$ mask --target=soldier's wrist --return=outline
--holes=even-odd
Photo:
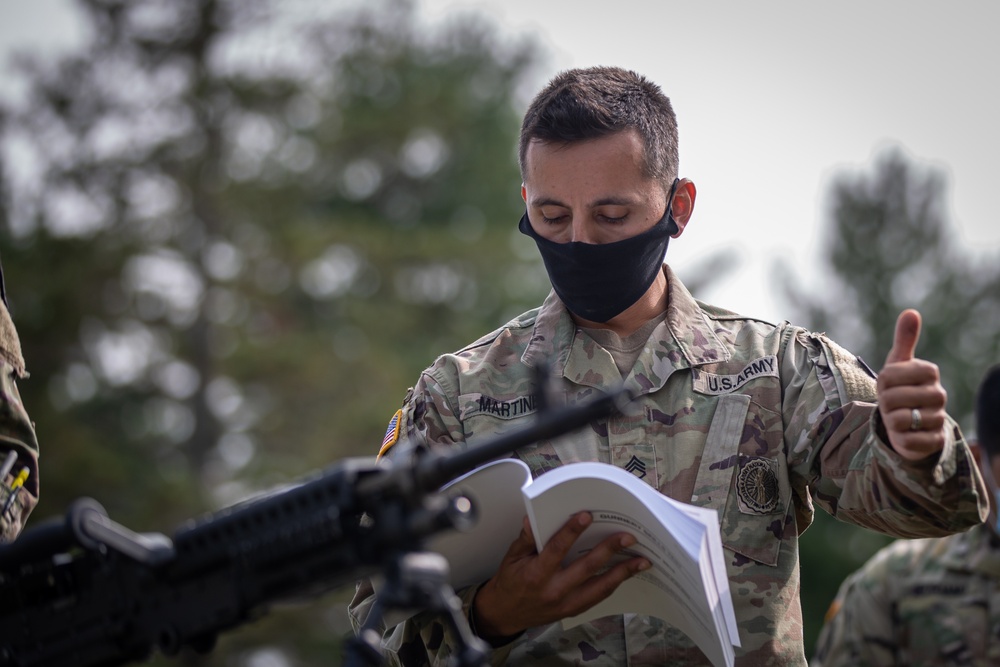
[[[489,623],[484,623],[477,610],[477,603],[482,603],[479,599],[479,595],[482,590],[483,586],[480,586],[477,590],[469,607],[468,612],[468,620],[471,631],[489,644],[491,648],[498,648],[510,643],[522,635],[524,631],[520,630],[511,634],[500,634],[494,631]]]

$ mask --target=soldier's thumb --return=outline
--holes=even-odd
[[[913,360],[921,328],[921,317],[918,311],[912,309],[908,309],[899,314],[896,324],[893,345],[886,358],[886,364]]]

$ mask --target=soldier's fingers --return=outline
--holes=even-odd
[[[935,410],[943,410],[947,403],[947,391],[940,385],[911,386],[899,386],[885,391],[879,395],[879,404],[884,414],[899,409],[924,408],[929,412]]]
[[[600,574],[591,577],[581,584],[574,587],[566,599],[566,615],[574,615],[591,607],[609,596],[626,580],[640,572],[648,569],[652,566],[647,559],[640,557],[634,557],[616,564]]]
[[[585,554],[575,560],[564,569],[565,577],[572,581],[582,581],[596,574],[606,567],[610,561],[635,544],[637,539],[632,535],[624,532],[609,536],[596,545]]]
[[[912,461],[919,460],[940,452],[944,445],[946,439],[942,428],[936,431],[912,431],[890,434],[891,443],[895,451],[903,458]]]
[[[898,316],[895,328],[893,345],[886,358],[886,365],[910,360],[914,358],[915,349],[920,336],[921,324],[921,317],[918,311],[911,309],[906,309]]]
[[[588,512],[580,512],[569,519],[560,530],[555,533],[544,546],[539,555],[539,562],[542,567],[548,570],[555,571],[560,568],[563,561],[577,539],[592,522],[592,515]]]
[[[595,579],[603,580],[610,564],[614,563],[610,570],[620,565],[620,561],[627,560],[629,555],[633,556],[634,565],[641,561],[649,562],[628,550],[636,543],[636,537],[627,533],[618,533],[604,539],[553,577],[554,583],[563,590],[574,592],[582,585],[595,592],[606,591],[607,595],[614,590],[614,586],[607,588],[595,584]]]
[[[946,422],[945,411],[938,409],[916,408],[908,408],[894,409],[883,414],[883,420],[887,429],[904,435],[915,433],[940,431]],[[917,409],[917,415],[912,414]]]
[[[536,548],[533,536],[530,528],[530,524],[527,517],[525,516],[522,523],[522,529],[517,538],[511,544],[506,555],[505,559],[519,560],[536,554]]]
[[[909,361],[897,363],[883,368],[877,378],[877,386],[880,391],[897,386],[932,384],[940,381],[940,374],[938,366],[931,362],[920,359],[914,359]]]

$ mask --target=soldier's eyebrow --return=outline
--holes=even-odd
[[[618,206],[629,206],[635,204],[636,200],[630,197],[613,196],[601,198],[595,201],[589,206],[593,207],[613,205]]]
[[[560,201],[550,197],[533,197],[530,202],[533,207],[552,206],[568,207]]]
[[[633,197],[613,196],[599,198],[588,205],[589,208],[612,205],[619,206],[628,206],[636,204],[637,200]],[[557,206],[569,208],[566,204],[561,201],[551,197],[545,196],[538,196],[531,199],[530,203],[532,207],[553,206]]]

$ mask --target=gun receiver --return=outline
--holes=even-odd
[[[407,554],[419,551],[425,539],[440,530],[466,527],[475,515],[469,501],[436,493],[442,484],[480,465],[537,441],[564,434],[612,413],[627,400],[623,390],[572,406],[546,409],[527,427],[456,453],[424,452],[404,460],[346,459],[297,484],[183,523],[170,538],[158,533],[138,534],[111,520],[99,503],[86,497],[75,501],[64,515],[25,531],[17,541],[0,549],[0,667],[104,667],[144,660],[156,649],[173,656],[184,646],[203,652],[211,650],[219,634],[260,617],[275,603],[329,591],[385,569]]]

